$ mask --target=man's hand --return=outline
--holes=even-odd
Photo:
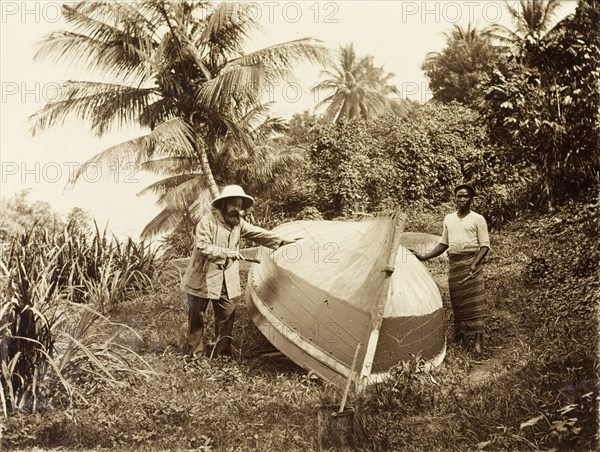
[[[301,238],[295,238],[291,240],[286,239],[282,239],[280,243],[280,247],[281,246],[292,244],[297,242],[297,241],[302,239],[304,237],[299,237]]]
[[[422,261],[424,260],[422,255],[413,249],[409,248],[407,248],[409,251],[413,253],[416,258],[420,261]]]
[[[233,260],[244,260],[244,258],[240,252],[236,250],[230,250],[226,252],[226,257]]]
[[[479,272],[483,267],[483,265],[482,264],[478,264],[472,263],[470,267],[470,272],[471,274]]]

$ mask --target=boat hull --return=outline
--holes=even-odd
[[[372,224],[357,224],[355,234],[352,224],[320,221],[288,223],[278,232],[285,237],[303,230],[311,236],[299,246],[298,260],[291,253],[282,258],[281,251],[260,250],[262,262],[251,266],[246,292],[246,300],[252,320],[267,339],[279,350],[300,366],[335,384],[343,386],[350,373],[355,350],[362,344],[355,371],[361,376],[361,383],[382,380],[390,369],[402,361],[418,357],[434,365],[439,364],[445,355],[445,317],[439,289],[424,266],[403,246],[399,244],[394,263],[395,270],[384,287],[382,272],[384,261],[376,255],[378,249],[390,245],[389,230],[385,222],[378,220]],[[341,230],[336,243],[339,259],[322,266],[313,259],[315,244],[324,243],[331,234]],[[383,293],[383,304],[377,301],[378,290]],[[364,248],[349,248],[356,243]],[[387,235],[377,234],[381,228]]]

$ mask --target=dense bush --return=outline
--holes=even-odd
[[[516,177],[523,177],[520,173],[513,177],[513,169],[503,166],[502,153],[488,145],[486,131],[478,121],[478,114],[469,108],[456,104],[447,105],[430,103],[413,112],[411,116],[401,120],[392,116],[372,121],[357,121],[321,127],[315,144],[309,153],[314,179],[318,187],[318,207],[328,217],[347,216],[360,211],[370,212],[400,206],[405,208],[415,203],[427,207],[437,206],[451,198],[454,185],[465,180],[471,182],[478,188],[489,187],[494,184],[508,184]],[[487,206],[500,206],[507,211],[503,204],[512,202],[512,194],[496,196],[492,189],[484,194],[493,198],[484,204],[485,213],[491,213]]]
[[[532,166],[538,175],[526,194],[529,201],[538,202],[540,197],[549,208],[576,199],[590,199],[591,191],[597,186],[600,169],[600,151],[598,137],[600,133],[600,93],[598,86],[600,74],[600,7],[597,1],[580,1],[575,14],[563,20],[541,40],[529,39],[524,42],[519,54],[508,62],[502,70],[497,70],[485,87],[486,95],[481,108],[482,115],[491,132],[490,139],[509,148],[512,163]]]
[[[311,161],[313,177],[319,189],[318,193],[319,209],[324,212],[330,217],[345,215],[365,209],[368,203],[365,196],[366,180],[371,164],[367,151],[372,145],[374,138],[369,135],[365,122],[360,120],[338,124],[325,125],[319,128],[317,141],[308,154]]]
[[[447,46],[439,53],[430,53],[421,67],[429,80],[429,88],[434,92],[434,99],[444,102],[458,101],[464,104],[472,104],[482,95],[481,88],[482,81],[487,80],[494,68],[499,63],[501,48],[493,45],[487,34],[474,28],[469,25],[466,31],[456,25],[452,34],[447,35]]]

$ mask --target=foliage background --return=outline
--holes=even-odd
[[[580,0],[576,13],[547,32],[543,27],[526,31],[500,51],[475,32],[450,34],[447,49],[424,65],[432,78],[435,100],[403,111],[343,118],[333,123],[305,111],[285,124],[268,120],[269,133],[252,135],[253,147],[220,153],[217,145],[227,141],[227,128],[216,127],[211,152],[192,161],[196,165],[233,159],[242,169],[251,167],[260,193],[256,208],[246,214],[252,221],[268,228],[293,219],[353,219],[379,211],[401,208],[409,213],[408,230],[438,234],[444,214],[451,210],[452,189],[458,182],[471,182],[478,191],[476,210],[485,216],[492,229],[493,252],[487,265],[486,282],[490,296],[484,362],[452,342],[444,365],[434,373],[424,373],[419,358],[397,365],[388,381],[351,398],[357,410],[356,446],[366,450],[440,450],[451,446],[459,449],[538,450],[592,449],[597,443],[598,362],[598,229],[600,10],[597,0]],[[266,343],[252,323],[241,299],[235,333],[237,352],[233,360],[211,357],[198,363],[184,357],[186,308],[178,288],[182,267],[177,258],[189,256],[194,219],[189,205],[177,206],[178,227],[164,239],[161,253],[131,241],[121,242],[90,226],[84,211],[73,212],[67,220],[57,219],[46,204],[28,203],[26,192],[3,202],[1,239],[4,243],[0,271],[1,393],[4,422],[0,427],[3,447],[135,448],[221,450],[306,450],[316,448],[315,407],[339,401],[340,392],[288,362],[261,358],[259,352]],[[427,264],[442,291],[449,326],[452,319],[443,260]],[[360,65],[360,74],[382,81],[365,85],[391,92],[384,69]],[[284,155],[291,156],[283,176],[266,164]],[[194,135],[183,137],[202,155],[202,123]],[[450,71],[459,59],[473,63]],[[178,65],[176,52],[166,52],[173,58],[166,63]],[[27,228],[37,218],[45,227]],[[186,55],[186,65],[197,64],[192,55]],[[181,9],[182,23],[193,18]],[[449,73],[446,86],[436,78]],[[234,179],[243,173],[221,173]],[[367,93],[381,100],[381,92]]]

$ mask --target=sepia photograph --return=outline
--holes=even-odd
[[[599,343],[600,297],[600,0],[375,0],[226,2],[209,0],[1,0],[0,30],[0,175],[0,449],[10,451],[82,450],[151,451],[584,451],[600,449]]]

